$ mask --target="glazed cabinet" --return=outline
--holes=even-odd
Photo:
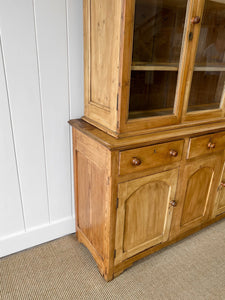
[[[77,239],[88,248],[97,263],[99,271],[107,281],[112,280],[136,261],[197,231],[225,217],[225,25],[225,0],[83,0],[84,24],[84,80],[85,112],[82,119],[69,121],[73,131],[76,224]]]
[[[115,0],[84,0],[85,84],[85,120],[114,136],[120,137],[159,130],[184,128],[198,124],[224,122],[225,80],[225,2],[220,0]]]

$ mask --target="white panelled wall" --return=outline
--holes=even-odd
[[[0,0],[0,257],[34,246],[70,233],[75,232],[73,194],[72,144],[71,131],[67,121],[79,117],[83,114],[83,63],[82,16],[82,0]]]

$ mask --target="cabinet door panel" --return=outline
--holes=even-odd
[[[207,167],[203,167],[190,176],[188,180],[187,187],[184,204],[183,212],[181,222],[181,226],[197,220],[198,219],[204,217],[206,211],[207,201],[208,203],[209,192],[211,188],[211,184],[214,174],[214,169]]]
[[[200,159],[187,163],[187,164],[182,175],[182,179],[179,185],[179,193],[180,197],[179,202],[177,213],[180,214],[180,218],[177,214],[176,219],[180,219],[179,231],[186,231],[197,226],[202,224],[210,218],[212,214],[215,201],[216,192],[218,185],[222,167],[222,154],[220,153],[217,155],[211,155],[205,158]]]
[[[117,211],[116,238],[116,257],[115,262],[116,264],[148,248],[167,240],[169,235],[171,221],[173,210],[173,206],[171,206],[170,201],[174,200],[178,175],[178,170],[171,170],[161,173],[152,175],[127,182],[119,184],[119,205]]]
[[[225,165],[224,163],[223,170],[221,180],[219,183],[219,186],[217,190],[217,196],[216,200],[214,216],[220,215],[221,214],[225,212]]]
[[[161,181],[157,181],[148,183],[141,187],[128,198],[125,203],[125,215],[124,238],[124,251],[127,251],[151,240],[157,239],[161,238],[164,230],[165,216],[167,212],[167,201],[164,200],[168,198],[169,192],[169,187],[167,183]]]

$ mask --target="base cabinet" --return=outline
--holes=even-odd
[[[82,120],[78,120],[74,125],[73,132],[76,211],[76,227],[78,240],[88,248],[95,260],[101,273],[107,281],[111,280],[122,272],[136,261],[191,234],[212,223],[225,217],[225,139],[218,139],[218,149],[213,141],[219,136],[224,136],[225,132],[214,132],[210,134],[205,133],[197,137],[186,135],[175,136],[169,139],[163,138],[161,143],[153,141],[152,136],[133,140],[117,140],[100,131]]]

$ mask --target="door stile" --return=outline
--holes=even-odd
[[[182,83],[182,87],[180,96],[180,100],[182,104],[183,109],[182,114],[182,120],[183,122],[187,111],[188,104],[190,92],[192,80],[194,69],[195,59],[197,51],[200,34],[201,26],[200,24],[194,24],[196,25],[191,24],[191,20],[193,16],[198,16],[202,19],[205,4],[205,0],[191,0],[192,8],[189,13],[188,18],[187,34],[187,38],[185,47],[186,49],[184,50],[186,54],[184,58],[183,65],[185,70],[184,71],[184,77]],[[189,39],[191,35],[194,39],[190,40]]]

